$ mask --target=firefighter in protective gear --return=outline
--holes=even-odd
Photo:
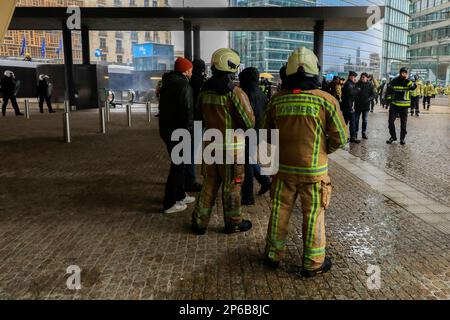
[[[303,266],[300,274],[305,277],[311,277],[327,271],[331,268],[331,260],[326,256],[325,221],[325,209],[329,206],[332,186],[328,174],[328,155],[347,144],[348,133],[338,102],[332,95],[320,89],[318,60],[312,51],[304,47],[300,47],[293,52],[288,61],[287,70],[287,87],[275,95],[269,103],[266,111],[265,129],[279,129],[279,171],[273,180],[271,193],[272,205],[265,248],[266,263],[273,268],[277,268],[285,253],[288,224],[297,196],[300,198],[303,215]]]
[[[398,115],[400,118],[401,123],[400,140],[400,144],[404,145],[407,132],[406,129],[407,125],[408,109],[411,105],[410,95],[412,91],[416,89],[416,84],[412,81],[408,79],[408,70],[402,66],[399,73],[399,76],[393,79],[388,86],[388,101],[390,106],[389,111],[389,132],[391,137],[386,142],[388,145],[397,140],[395,121]]]
[[[211,67],[213,76],[204,84],[197,103],[198,113],[201,117],[205,129],[216,129],[222,133],[223,143],[215,142],[206,143],[208,148],[212,146],[215,151],[221,150],[224,156],[222,163],[204,164],[203,169],[204,179],[202,189],[193,213],[192,222],[193,231],[197,234],[204,234],[208,226],[212,209],[216,201],[218,190],[222,185],[222,199],[226,233],[244,232],[250,230],[252,226],[251,222],[242,218],[241,207],[241,186],[244,176],[244,164],[238,164],[236,160],[231,163],[225,159],[229,155],[245,158],[245,137],[237,135],[230,136],[225,130],[229,129],[233,130],[240,129],[246,130],[254,127],[255,120],[249,100],[243,90],[233,84],[234,75],[238,70],[240,63],[240,59],[237,53],[231,49],[224,48],[216,51],[212,56]]]
[[[423,109],[425,109],[429,110],[431,103],[431,99],[434,94],[435,96],[435,89],[433,85],[430,81],[427,81],[426,85],[423,88]]]
[[[419,116],[420,110],[419,106],[420,104],[420,96],[422,96],[423,84],[418,75],[416,74],[414,77],[414,81],[416,85],[416,88],[412,91],[411,96],[411,104],[410,113],[412,117],[414,115]]]

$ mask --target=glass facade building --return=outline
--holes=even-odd
[[[411,67],[413,71],[422,75],[422,77],[437,84],[446,84],[450,83],[450,0],[413,0],[411,3],[411,18],[409,24],[409,42],[410,48],[408,54]]]
[[[382,69],[382,77],[386,77],[397,74],[400,67],[408,63],[407,57],[408,45],[408,26],[410,6],[410,0],[385,0],[385,14],[383,26],[383,36]]]
[[[323,72],[330,77],[334,75],[346,75],[349,70],[364,71],[371,73],[376,77],[380,77],[381,60],[383,37],[381,22],[364,32],[325,32],[324,43],[324,61]],[[279,69],[286,62],[291,51],[300,46],[304,46],[313,49],[313,32],[290,32],[268,31],[266,32],[230,32],[230,46],[241,54],[243,65],[256,67],[262,71],[278,75]],[[349,1],[343,0],[230,0],[230,6],[337,6],[384,5],[384,0],[374,0],[370,1],[360,0]]]

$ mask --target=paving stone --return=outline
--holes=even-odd
[[[449,299],[450,284],[448,267],[450,263],[448,223],[421,220],[437,214],[418,214],[419,218],[390,200],[334,161],[330,161],[330,175],[334,186],[331,205],[326,214],[328,251],[335,264],[329,273],[311,280],[301,279],[291,270],[300,264],[303,250],[300,205],[295,206],[290,222],[287,255],[279,270],[273,271],[261,265],[271,201],[268,196],[256,196],[256,205],[244,208],[244,215],[252,220],[254,227],[249,233],[228,236],[219,232],[224,227],[221,206],[215,208],[207,234],[199,238],[190,232],[189,225],[193,204],[185,212],[169,215],[161,214],[164,185],[169,169],[169,158],[159,137],[156,118],[150,125],[145,121],[145,113],[134,112],[133,128],[127,128],[125,113],[117,111],[112,114],[106,135],[98,135],[98,113],[94,111],[72,113],[73,142],[67,145],[61,142],[61,113],[33,115],[29,121],[9,116],[0,119],[0,127],[8,134],[0,135],[0,152],[4,164],[0,170],[0,279],[0,299],[260,299]],[[404,170],[408,186],[413,176],[418,178],[413,187],[424,193],[445,205],[446,194],[445,177],[436,188],[431,185],[450,162],[446,153],[439,153],[447,162],[421,155],[414,149],[407,154],[400,148],[385,149],[375,143],[372,151],[382,150],[380,157],[366,160],[396,177]],[[66,270],[69,265],[78,265],[82,270],[82,289],[76,292],[66,288]],[[366,284],[368,264],[380,266],[382,287],[377,291],[369,290]],[[366,155],[350,149],[364,161],[345,153],[340,157],[359,165],[364,165]],[[434,173],[427,166],[434,167],[445,166]],[[413,142],[414,123],[408,130]],[[386,115],[370,115],[370,122],[374,119]],[[419,150],[428,151],[432,147],[420,146]],[[448,220],[448,214],[440,213],[440,218]],[[420,176],[417,169],[426,167]],[[416,188],[422,182],[426,188]],[[447,128],[439,124],[436,128]]]

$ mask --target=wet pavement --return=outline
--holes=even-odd
[[[106,136],[98,134],[98,114],[94,111],[72,113],[73,144],[62,144],[62,113],[34,115],[28,120],[12,117],[0,118],[0,154],[2,161],[0,175],[0,299],[79,299],[90,298],[125,299],[450,299],[450,236],[377,190],[372,180],[366,180],[346,162],[353,154],[365,161],[351,160],[380,170],[392,177],[392,181],[402,182],[444,206],[448,206],[450,185],[449,114],[431,114],[409,121],[407,146],[385,145],[387,116],[384,112],[371,114],[369,120],[369,140],[350,148],[351,155],[342,151],[331,164],[330,173],[334,187],[331,206],[326,215],[328,250],[334,264],[330,273],[306,281],[295,274],[302,252],[300,207],[296,207],[291,220],[287,256],[279,270],[273,271],[264,267],[261,260],[269,215],[269,195],[258,197],[255,206],[246,207],[244,214],[252,220],[254,228],[246,234],[225,235],[221,232],[223,221],[220,205],[216,207],[207,234],[199,237],[190,233],[189,224],[193,206],[184,212],[166,215],[161,213],[164,184],[168,171],[169,159],[159,138],[156,119],[147,124],[144,113],[135,114],[133,128],[127,128],[125,113],[112,113]],[[66,268],[72,265],[81,267],[81,290],[68,290]],[[372,280],[379,271],[379,286]],[[439,218],[450,219],[445,213]]]
[[[408,117],[406,145],[402,146],[398,143],[387,145],[385,141],[389,138],[388,126],[388,114],[378,105],[375,113],[370,113],[369,118],[368,130],[369,140],[364,141],[360,144],[351,144],[348,149],[350,153],[372,164],[445,205],[450,206],[450,108],[431,106],[431,112],[421,110],[420,116]],[[396,123],[397,129],[397,135],[399,135],[400,126],[399,118]]]

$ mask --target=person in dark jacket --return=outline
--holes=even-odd
[[[200,59],[195,59],[193,62],[193,67],[192,76],[190,80],[190,84],[192,88],[193,92],[193,116],[194,120],[198,120],[201,118],[198,113],[196,106],[199,94],[203,86],[207,79],[206,76],[206,65],[204,61]],[[191,163],[185,165],[185,187],[186,191],[191,192],[201,192],[202,185],[197,182],[195,170],[194,155],[194,142],[192,139],[191,144]]]
[[[51,102],[51,97],[52,85],[49,81],[49,76],[44,74],[40,74],[42,75],[39,75],[38,90],[39,106],[40,113],[44,113],[43,108],[44,100],[46,103],[50,114],[51,113],[55,113],[55,112],[52,107]]]
[[[368,117],[371,109],[371,104],[374,99],[376,94],[373,84],[369,81],[369,77],[367,73],[361,73],[360,79],[356,85],[357,93],[354,106],[355,112],[354,114],[355,118],[355,130],[354,132],[356,137],[358,136],[359,126],[359,122],[362,115],[362,139],[368,139],[367,132]]]
[[[259,72],[255,67],[250,67],[243,70],[239,75],[240,86],[247,95],[254,112],[255,120],[255,130],[257,130],[261,127],[265,108],[268,102],[267,98],[258,85]],[[261,174],[261,169],[259,164],[250,164],[249,161],[246,161],[244,180],[242,186],[242,196],[241,201],[242,205],[253,205],[255,202],[253,192],[253,177],[260,183],[261,187],[258,194],[262,195],[271,189],[271,183],[270,178]],[[246,155],[248,160],[249,152],[249,148],[247,143],[246,148]]]
[[[15,112],[16,116],[20,116],[24,115],[20,111],[16,98],[18,82],[15,78],[13,71],[6,70],[3,77],[0,82],[0,89],[3,95],[2,114],[4,117],[6,114],[6,110],[9,100],[11,103]]]
[[[345,121],[346,125],[348,125],[349,129],[350,137],[350,142],[354,143],[358,143],[360,142],[355,135],[355,128],[354,103],[357,92],[355,85],[357,73],[351,70],[349,73],[348,79],[345,83],[342,89],[342,103],[340,104],[341,108]]]
[[[177,129],[186,129],[190,132],[192,138],[193,128],[193,95],[192,88],[189,83],[189,79],[191,78],[193,65],[189,60],[182,58],[178,58],[175,63],[175,70],[169,73],[163,74],[162,84],[160,92],[159,111],[159,124],[160,136],[165,143],[170,157],[173,149],[179,143],[171,140],[172,133]],[[167,213],[179,212],[185,210],[188,204],[194,202],[196,198],[188,196],[185,192],[185,163],[175,164],[171,158],[171,163],[170,172],[166,184],[164,200],[164,212]]]

